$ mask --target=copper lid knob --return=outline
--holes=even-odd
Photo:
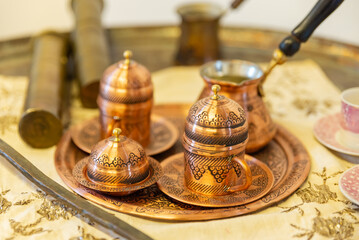
[[[213,96],[204,98],[193,104],[188,114],[186,121],[184,137],[184,143],[189,146],[206,147],[216,146],[229,147],[240,147],[246,145],[248,138],[248,128],[246,119],[246,115],[242,107],[234,101],[230,99],[218,94],[221,89],[219,85],[212,85]]]
[[[126,50],[123,54],[123,55],[125,59],[125,65],[129,66],[130,64],[130,58],[131,58],[133,54],[132,55],[132,51],[128,50]]]
[[[133,140],[125,136],[121,135],[121,129],[115,128],[111,137],[104,140],[95,145],[92,151],[87,164],[87,174],[90,180],[99,184],[106,185],[126,185],[138,183],[146,179],[149,175],[149,170],[150,166],[144,150],[140,144]]]
[[[213,100],[218,100],[219,98],[218,93],[221,89],[219,85],[213,85],[212,88],[213,93],[214,91],[214,95],[210,98]]]

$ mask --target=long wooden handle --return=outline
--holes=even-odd
[[[295,54],[300,48],[301,42],[306,42],[317,27],[345,0],[319,0],[309,13],[299,25],[292,31],[290,36],[287,37],[280,43],[279,48],[286,56],[291,56]]]
[[[28,179],[42,190],[60,202],[78,212],[79,215],[87,218],[108,230],[117,234],[127,239],[153,239],[142,232],[119,219],[113,215],[99,208],[67,190],[63,187],[44,174],[29,161],[14,149],[11,147],[0,138],[0,154],[7,160]]]

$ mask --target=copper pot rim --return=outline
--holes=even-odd
[[[119,193],[123,193],[136,191],[150,186],[158,181],[163,175],[162,167],[158,161],[151,157],[147,156],[149,164],[149,176],[143,180],[137,183],[131,184],[111,185],[101,184],[93,181],[88,177],[87,172],[87,166],[88,160],[91,156],[87,156],[76,163],[76,164],[73,170],[73,175],[77,182],[86,187],[101,192],[114,194]]]
[[[188,21],[199,21],[204,20],[208,21],[220,19],[226,12],[226,11],[222,6],[215,3],[207,2],[204,2],[200,3],[188,3],[181,5],[176,8],[176,12],[184,19]],[[193,12],[200,13],[200,15],[193,15]]]
[[[74,1],[76,0],[71,0],[69,3],[70,6],[73,11],[74,9]],[[104,3],[103,0],[98,1],[100,2],[101,6],[101,11],[102,11],[104,7]]]
[[[229,60],[217,60],[213,61],[203,64],[200,68],[200,75],[205,81],[207,83],[211,85],[217,84],[224,88],[229,87],[239,87],[244,86],[255,85],[259,84],[259,83],[264,76],[264,70],[257,64],[253,62],[244,60],[236,59],[231,59]],[[256,68],[261,74],[259,77],[251,78],[249,78],[239,84],[231,82],[219,80],[212,77],[207,76],[206,71],[209,67],[216,65],[216,64],[221,63],[222,63],[234,65],[250,65]]]

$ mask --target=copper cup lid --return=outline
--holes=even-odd
[[[240,147],[245,146],[248,140],[248,125],[246,119],[246,114],[242,107],[236,102],[224,96],[218,94],[220,90],[220,85],[213,85],[212,88],[213,94],[212,96],[201,99],[192,105],[187,116],[183,141],[184,141],[184,147],[189,146],[196,146],[204,148],[210,148],[211,146],[222,147]]]
[[[132,193],[136,191],[150,186],[158,181],[162,177],[163,173],[162,168],[159,162],[153,158],[147,157],[141,145],[135,141],[131,139],[121,135],[121,129],[115,128],[111,137],[103,140],[93,147],[90,155],[77,162],[72,173],[74,178],[82,185],[88,188],[107,194],[118,196],[124,196]]]
[[[132,59],[132,51],[126,50],[123,55],[125,59],[118,62],[112,65],[106,69],[102,78],[100,82],[100,87],[99,96],[97,101],[100,108],[100,110],[105,101],[106,102],[113,103],[130,104],[145,102],[153,97],[153,87],[151,79],[151,75],[148,69],[142,65],[133,60]]]
[[[90,180],[99,184],[108,185],[126,185],[138,183],[147,179],[149,175],[150,165],[148,159],[142,146],[135,141],[125,136],[121,135],[121,131],[118,127],[113,130],[113,136],[101,141],[93,147],[87,165],[87,175]]]

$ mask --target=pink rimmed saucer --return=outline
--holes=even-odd
[[[349,147],[343,145],[340,141],[340,113],[336,113],[336,114],[326,116],[320,119],[315,123],[313,131],[315,136],[320,143],[332,150],[349,155],[355,156],[359,156],[359,150],[353,149]]]
[[[356,165],[343,173],[339,180],[339,187],[344,196],[350,200],[352,202],[358,205],[359,205],[359,165]]]

